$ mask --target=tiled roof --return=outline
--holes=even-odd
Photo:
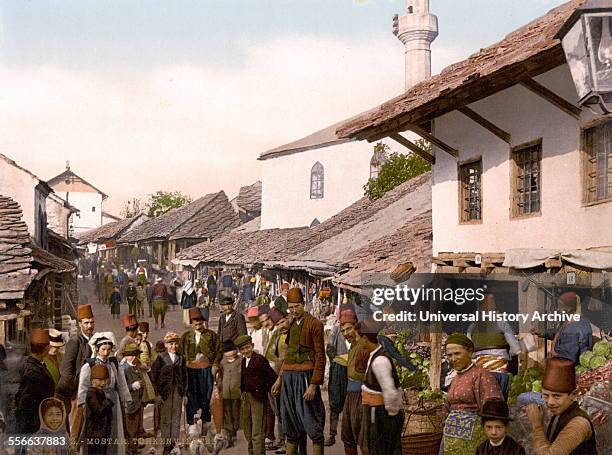
[[[118,238],[118,242],[127,243],[157,239],[180,239],[184,238],[195,239],[213,238],[232,228],[239,226],[239,219],[224,192],[219,192],[206,195],[189,204],[172,210],[163,215],[149,220]]]
[[[110,240],[115,239],[122,234],[134,224],[138,220],[142,218],[147,218],[145,214],[142,213],[134,217],[112,222],[91,230],[84,232],[79,235],[79,244],[95,243],[104,242]]]
[[[244,186],[240,188],[239,193],[237,197],[236,202],[239,208],[249,212],[261,212],[261,204],[262,182],[258,181],[253,184],[249,186]]]
[[[218,238],[211,242],[198,244],[181,251],[177,256],[177,260],[199,260],[203,262],[212,262],[236,265],[251,265],[257,263],[269,263],[291,261],[298,259],[307,261],[309,259],[296,256],[356,226],[373,218],[377,213],[426,185],[430,185],[431,173],[426,173],[402,184],[387,193],[378,200],[370,200],[366,196],[324,222],[312,228],[270,229],[251,232],[245,232],[235,231]]]
[[[376,108],[341,125],[336,132],[339,138],[370,138],[383,137],[385,131],[400,130],[402,126],[408,123],[417,124],[440,116],[457,108],[471,103],[516,84],[523,78],[538,75],[566,62],[559,40],[553,38],[565,21],[584,0],[574,0],[553,9],[545,15],[507,35],[503,40],[474,54],[467,59],[449,66],[440,73],[419,83],[401,95],[386,102]]]

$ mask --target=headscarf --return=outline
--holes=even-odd
[[[471,339],[470,339],[465,335],[461,333],[454,333],[449,335],[446,341],[445,346],[450,344],[459,345],[467,348],[473,351],[474,349],[474,345]]]

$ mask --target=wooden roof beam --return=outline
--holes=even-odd
[[[493,134],[509,144],[511,143],[511,135],[507,132],[486,119],[479,114],[468,107],[464,106],[457,109],[457,110]]]
[[[458,158],[459,155],[458,150],[452,147],[444,142],[425,130],[415,125],[411,124],[406,124],[405,128],[417,134],[426,140],[437,146],[452,156]]]
[[[580,119],[581,109],[563,98],[531,78],[528,78],[521,81],[521,85],[537,95],[548,101],[555,106],[569,115],[578,120]]]
[[[398,133],[392,133],[389,137],[400,144],[407,148],[416,154],[430,163],[435,165],[435,157],[406,138],[402,136]]]

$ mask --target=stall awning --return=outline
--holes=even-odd
[[[503,266],[518,269],[528,269],[544,265],[547,260],[556,258],[568,263],[583,267],[600,270],[612,269],[612,252],[597,251],[591,250],[535,249],[511,249],[506,251]]]

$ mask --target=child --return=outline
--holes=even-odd
[[[142,374],[146,374],[137,364],[138,360],[137,357],[141,352],[137,344],[131,343],[126,345],[123,352],[124,358],[121,367],[123,368],[132,401],[127,404],[126,408],[126,423],[129,440],[128,453],[135,454],[138,452],[138,444],[137,437],[142,434],[143,422],[143,400],[144,382]]]
[[[262,454],[266,452],[264,444],[265,430],[266,405],[268,401],[268,394],[277,378],[276,374],[265,357],[255,352],[251,337],[247,335],[242,335],[235,340],[235,344],[239,349],[243,357],[241,368],[241,383],[240,388],[243,393],[241,407],[242,428],[247,441],[249,454]]]
[[[232,340],[227,340],[223,346],[223,358],[220,364],[221,366],[217,380],[221,385],[223,399],[224,421],[224,429],[227,434],[228,440],[228,447],[233,447],[236,438],[236,434],[240,426],[240,404],[241,392],[240,388],[241,378],[241,363],[239,360],[236,346]]]
[[[145,365],[150,368],[156,356],[152,346],[151,342],[148,341],[149,330],[150,330],[148,322],[139,322],[139,332],[141,339],[139,347],[142,353],[139,356],[139,360]]]
[[[144,287],[144,283],[139,281],[136,287],[136,302],[137,300],[136,308],[136,314],[140,317],[144,317],[144,303],[147,299],[147,295]]]
[[[104,390],[107,387],[109,379],[109,372],[107,367],[102,364],[97,364],[91,367],[91,387],[88,389],[86,399],[86,422],[83,435],[87,443],[87,451],[88,455],[105,455],[107,451],[107,444],[102,443],[104,438],[110,438],[111,434],[113,411],[113,402],[106,397]]]
[[[507,434],[508,424],[513,419],[509,418],[509,410],[507,404],[502,399],[491,399],[484,403],[482,410],[479,414],[482,419],[482,424],[486,435],[488,439],[479,445],[476,450],[475,455],[525,455],[525,449]]]
[[[118,319],[120,314],[120,307],[122,300],[120,291],[119,287],[115,286],[112,293],[110,298],[111,314],[113,319]]]
[[[39,407],[39,416],[41,424],[39,431],[34,434],[34,436],[56,437],[63,439],[57,441],[64,441],[64,444],[59,444],[55,447],[48,447],[40,451],[32,450],[29,453],[49,455],[68,455],[68,449],[69,439],[65,429],[65,424],[66,414],[64,405],[62,401],[56,398],[51,397],[43,400]]]
[[[158,393],[155,401],[154,414],[154,435],[157,436],[160,430],[160,426],[161,414],[160,412],[161,398]],[[157,340],[155,347],[155,355],[156,357],[166,352],[166,348],[163,340]]]

